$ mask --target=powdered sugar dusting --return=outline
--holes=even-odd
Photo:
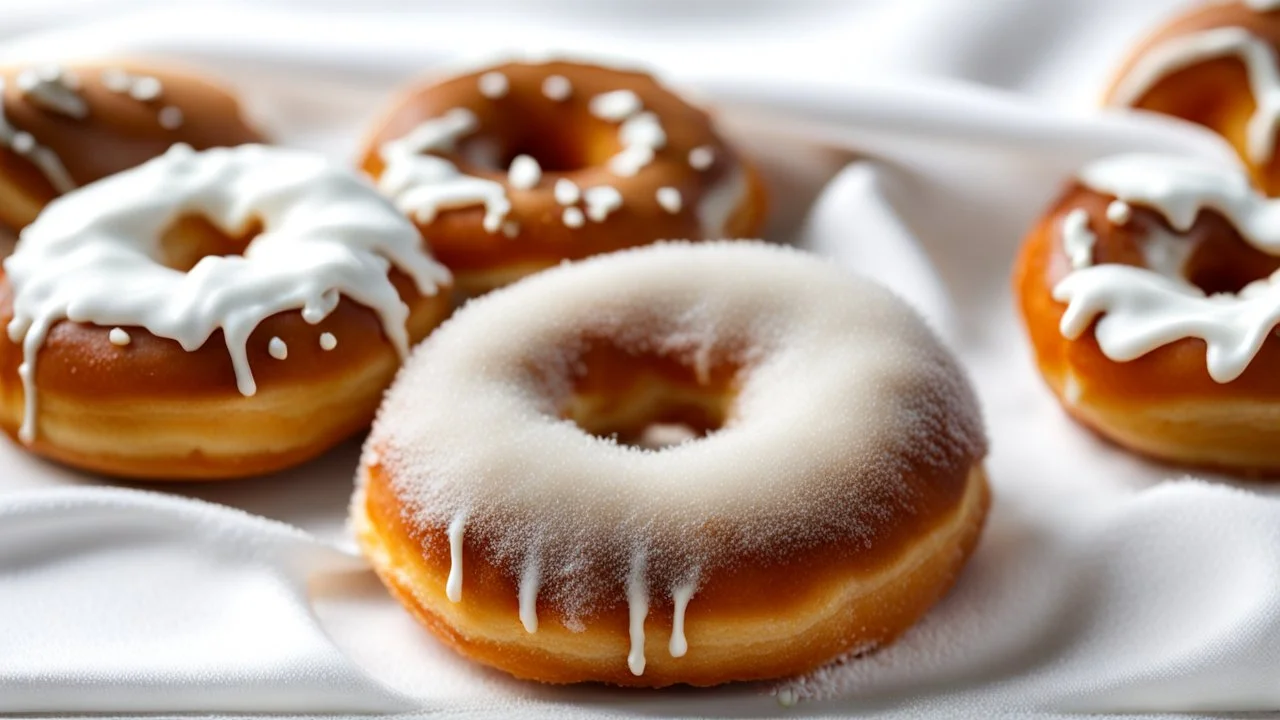
[[[986,451],[976,401],[958,366],[919,320],[889,292],[793,249],[748,242],[662,244],[562,266],[471,302],[418,349],[391,388],[369,439],[417,528],[442,533],[456,517],[466,516],[466,534],[517,587],[537,564],[537,607],[572,629],[584,627],[600,612],[627,607],[640,616],[640,602],[671,609],[677,590],[687,603],[690,578],[710,578],[746,552],[785,557],[836,537],[876,547],[902,512],[923,497],[949,497],[958,490],[921,484],[921,469],[972,463]],[[726,425],[708,436],[654,451],[587,434],[557,413],[580,375],[588,338],[601,338],[631,353],[665,356],[693,368],[698,360],[744,368]],[[449,414],[420,412],[422,407],[450,407]],[[504,438],[502,443],[476,442],[479,436]],[[713,517],[718,528],[713,539],[705,530]]]

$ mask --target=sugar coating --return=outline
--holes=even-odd
[[[696,582],[726,568],[745,553],[784,557],[834,538],[875,546],[922,494],[945,492],[920,482],[920,468],[967,467],[986,451],[976,400],[960,368],[918,318],[890,292],[794,249],[749,242],[665,243],[561,266],[471,302],[419,347],[390,388],[366,446],[366,459],[375,450],[416,529],[439,532],[465,516],[465,541],[483,543],[490,560],[523,589],[534,576],[539,607],[554,607],[570,629],[583,627],[597,613],[627,604],[633,614],[655,603],[697,607]],[[603,338],[632,353],[665,355],[693,368],[715,357],[745,368],[726,425],[703,438],[652,451],[593,436],[557,415],[578,374],[586,337]],[[714,539],[704,531],[710,521],[718,528]]]

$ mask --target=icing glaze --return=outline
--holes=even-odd
[[[561,75],[550,75],[542,83],[541,90],[544,96],[554,101],[560,102],[569,98],[572,93],[572,86],[569,80]]]
[[[456,108],[439,117],[425,121],[404,136],[384,144],[379,151],[385,168],[378,182],[379,188],[392,197],[397,208],[412,215],[419,223],[428,224],[434,220],[439,210],[479,205],[485,208],[483,227],[490,233],[498,232],[511,206],[501,183],[462,174],[452,162],[428,153],[452,150],[459,139],[475,131],[478,126],[476,116],[466,109]]]
[[[147,102],[157,99],[163,91],[163,85],[159,79],[151,76],[134,74],[120,68],[109,68],[102,71],[100,78],[105,88],[113,92],[127,95],[132,98],[141,102]]]
[[[540,165],[532,156],[522,154],[513,159],[508,171],[508,182],[511,187],[518,189],[530,189],[536,186],[541,180],[542,172]]]
[[[1275,52],[1270,44],[1241,27],[1221,27],[1169,39],[1144,54],[1118,84],[1113,97],[1116,104],[1133,106],[1158,82],[1172,73],[1203,61],[1224,57],[1236,57],[1244,64],[1256,108],[1247,125],[1246,149],[1249,160],[1256,164],[1265,164],[1274,152],[1276,127],[1280,117],[1280,73]]]
[[[117,327],[110,330],[108,337],[110,342],[114,345],[119,346],[127,346],[132,341],[130,336],[124,329]]]
[[[88,105],[78,91],[80,86],[77,76],[57,66],[47,66],[38,69],[30,68],[24,70],[16,77],[16,84],[26,99],[41,108],[76,119],[84,119],[88,114]]]
[[[330,351],[336,348],[337,344],[337,339],[332,333],[324,332],[319,336],[319,344],[322,350],[326,351]]]
[[[618,90],[597,95],[591,98],[588,104],[589,113],[601,119],[612,122],[620,122],[642,109],[642,103],[639,97],[633,92],[629,90]]]
[[[554,196],[558,204],[567,206],[576,204],[581,196],[579,187],[572,181],[566,178],[561,178],[556,181],[554,188]]]
[[[49,148],[37,143],[32,135],[13,126],[7,119],[4,112],[3,99],[5,88],[5,80],[0,77],[0,143],[31,161],[59,193],[65,193],[75,189],[76,185],[57,154]]]
[[[682,205],[682,196],[679,190],[673,187],[659,187],[655,194],[657,203],[666,211],[673,214],[680,212]]]
[[[682,657],[688,652],[688,645],[684,630],[686,612],[688,604],[697,588],[696,582],[689,582],[680,585],[673,589],[672,593],[673,605],[673,620],[671,637],[669,643],[669,652],[672,657]]]
[[[480,93],[485,97],[491,99],[498,99],[503,97],[509,92],[509,81],[505,74],[496,71],[482,74],[478,80],[478,88]]]
[[[288,350],[287,345],[280,337],[273,337],[269,340],[268,347],[268,351],[270,356],[278,360],[285,360],[288,356]]]
[[[455,603],[460,602],[461,598],[463,577],[463,537],[465,529],[465,515],[459,514],[451,522],[448,528],[448,535],[450,547],[450,568],[446,583],[446,594],[449,600]]]
[[[13,317],[7,329],[12,342],[22,342],[23,360],[18,370],[24,384],[26,408],[19,436],[28,443],[34,438],[36,413],[35,364],[47,334],[59,321],[142,327],[154,335],[174,340],[188,351],[201,347],[215,330],[222,330],[240,393],[253,396],[257,390],[245,345],[260,321],[277,313],[298,309],[309,324],[324,319],[343,295],[377,312],[388,340],[402,356],[407,353],[406,308],[386,273],[392,264],[410,277],[423,294],[433,295],[450,274],[422,250],[418,231],[354,173],[307,152],[253,145],[197,152],[177,144],[164,155],[57,199],[21,234],[17,250],[3,264],[13,291]],[[161,265],[160,237],[180,217],[195,212],[232,235],[257,220],[265,227],[238,256],[207,256],[186,272]]]
[[[607,121],[620,123],[618,139],[623,148],[607,162],[607,166],[612,173],[621,177],[632,177],[654,160],[655,154],[666,144],[666,134],[657,116],[651,112],[643,111],[642,102],[634,92],[627,90],[619,90],[595,95],[588,103],[589,110],[594,116]]]
[[[565,226],[572,228],[578,228],[583,226],[585,222],[585,218],[583,213],[578,207],[569,207],[564,210],[562,214],[562,221]]]
[[[620,208],[623,203],[623,196],[615,187],[605,185],[588,188],[583,193],[583,201],[586,207],[586,216],[594,222],[602,222],[606,220],[609,214]]]
[[[714,162],[715,156],[714,149],[709,146],[699,146],[690,150],[688,156],[688,162],[691,167],[700,171],[704,171],[710,168]]]
[[[1086,331],[1096,318],[1095,336],[1105,356],[1118,362],[1133,360],[1156,348],[1188,337],[1205,340],[1207,368],[1212,379],[1223,384],[1239,377],[1280,320],[1280,284],[1275,276],[1251,283],[1237,293],[1208,296],[1180,275],[1190,243],[1155,233],[1144,246],[1150,269],[1108,263],[1075,270],[1058,283],[1052,292],[1056,300],[1069,304],[1059,326],[1063,335],[1074,340]],[[1258,194],[1242,171],[1200,159],[1138,154],[1102,159],[1084,168],[1079,179],[1087,187],[1131,205],[1149,208],[1161,214],[1175,234],[1188,233],[1201,211],[1216,211],[1236,228],[1245,242],[1270,255],[1280,255],[1280,202]]]
[[[628,581],[626,594],[628,607],[630,648],[627,659],[629,670],[636,676],[642,676],[646,665],[645,648],[645,620],[648,614],[649,604],[648,592],[644,574],[645,564],[642,558],[632,564],[631,576]]]
[[[823,547],[836,536],[876,547],[884,519],[921,486],[886,480],[885,472],[907,467],[926,445],[931,465],[983,448],[976,403],[953,360],[904,304],[887,291],[795,250],[737,241],[657,245],[565,264],[474,300],[416,351],[389,392],[365,448],[375,448],[411,528],[440,535],[465,513],[468,541],[485,549],[485,561],[508,579],[526,630],[553,617],[572,631],[626,603],[629,646],[625,657],[632,672],[643,672],[646,624],[656,633],[654,605],[671,599],[672,623],[668,652],[689,652],[685,612],[699,582],[736,568],[738,550],[752,557]],[[583,336],[604,338],[625,352],[660,353],[709,380],[732,347],[750,347],[751,367],[734,399],[734,421],[712,433],[654,451],[589,434],[556,413],[578,376]],[[467,398],[448,414],[420,412],[447,398]],[[731,530],[732,542],[705,532],[709,522]],[[504,438],[502,443],[476,443],[476,432]]]
[[[1115,225],[1124,225],[1128,223],[1132,216],[1132,209],[1128,204],[1117,199],[1109,204],[1106,211],[1106,215],[1109,221]]]
[[[1089,227],[1089,212],[1081,208],[1077,208],[1068,213],[1064,219],[1061,230],[1063,248],[1067,255],[1073,269],[1080,269],[1092,265],[1093,249],[1098,239]]]
[[[175,106],[165,106],[158,111],[157,115],[157,119],[160,126],[166,129],[173,130],[177,129],[183,125],[185,118],[181,109]]]

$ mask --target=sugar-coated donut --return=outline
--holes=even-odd
[[[1134,107],[1170,115],[1201,124],[1224,136],[1234,146],[1248,166],[1257,184],[1269,195],[1280,194],[1280,164],[1277,160],[1276,132],[1280,117],[1280,5],[1276,0],[1246,0],[1242,2],[1212,2],[1188,11],[1154,33],[1125,62],[1108,92],[1107,101],[1113,105]]]
[[[1199,159],[1127,154],[1091,163],[1031,232],[1016,266],[1014,282],[1039,369],[1070,415],[1117,442],[1158,459],[1269,474],[1280,470],[1280,341],[1274,333],[1280,315],[1280,202],[1269,200],[1252,186],[1244,170]]]
[[[982,461],[987,447],[975,398],[960,368],[919,319],[889,292],[796,250],[750,242],[660,244],[566,265],[472,302],[417,349],[393,384],[365,447],[352,513],[358,540],[386,585],[437,637],[470,658],[524,678],[556,683],[598,681],[629,686],[704,685],[798,674],[848,652],[886,644],[920,617],[951,585],[977,540],[989,501]]]
[[[157,157],[177,142],[200,149],[263,142],[263,137],[243,118],[238,101],[227,91],[193,74],[129,62],[107,62],[62,66],[52,65],[10,68],[0,72],[0,224],[17,231],[29,224],[49,201],[62,193]]]
[[[568,62],[505,64],[413,88],[396,101],[369,138],[361,165],[417,224],[465,294],[477,294],[557,263],[664,239],[697,239],[755,237],[764,219],[764,193],[757,175],[738,152],[723,139],[706,113],[686,103],[647,74]]]
[[[253,145],[197,152],[181,144],[160,157],[57,198],[23,233],[0,282],[0,361],[0,427],[32,451],[77,466],[115,475],[161,479],[217,478],[259,474],[310,458],[367,424],[408,347],[435,326],[450,310],[448,273],[423,248],[417,230],[357,174],[310,153]]]

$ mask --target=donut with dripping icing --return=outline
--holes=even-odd
[[[1137,108],[1169,115],[1203,125],[1225,137],[1246,163],[1256,183],[1269,195],[1280,193],[1280,163],[1276,136],[1280,112],[1280,4],[1271,0],[1207,3],[1174,19],[1145,40],[1122,65],[1107,93],[1106,102],[1111,105]]]
[[[1280,411],[1280,341],[1274,333],[1280,310],[1280,205],[1261,194],[1242,169],[1190,158],[1129,155],[1098,160],[1085,168],[1030,232],[1015,267],[1014,288],[1040,372],[1069,415],[1121,445],[1158,460],[1258,474],[1280,472],[1280,426],[1274,421]]]
[[[429,256],[415,228],[357,173],[307,152],[253,145],[197,152],[180,144],[159,157],[56,198],[24,232],[0,282],[0,428],[32,452],[70,465],[115,476],[167,480],[231,478],[265,473],[305,461],[367,426],[403,355],[451,311],[448,272]]]
[[[12,67],[0,71],[0,224],[17,232],[32,222],[43,207],[60,194],[157,157],[177,142],[199,149],[264,142],[263,135],[244,118],[239,103],[231,93],[199,75],[132,62],[103,62],[87,64]]]
[[[723,138],[706,112],[690,105],[647,74],[568,62],[527,63],[513,62],[412,88],[395,101],[366,142],[361,165],[415,222],[465,294],[478,294],[559,262],[671,238],[704,239],[758,236],[765,214],[764,190],[758,176],[740,152]]]
[[[749,242],[661,243],[551,269],[471,302],[417,349],[389,391],[364,450],[351,514],[360,545],[387,586],[432,633],[467,657],[517,676],[552,683],[595,681],[628,686],[706,685],[800,674],[846,653],[889,643],[947,592],[977,541],[989,502],[983,467],[986,443],[976,401],[961,369],[919,319],[891,293],[794,249]]]

